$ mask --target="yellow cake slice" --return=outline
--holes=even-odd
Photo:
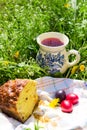
[[[4,84],[0,87],[0,109],[4,112],[18,120],[22,122],[22,123],[26,121],[32,113],[36,104],[37,104],[38,100],[38,98],[36,86],[37,82],[33,80],[27,79],[16,79],[14,80],[10,80]]]

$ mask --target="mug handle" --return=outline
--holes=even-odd
[[[69,52],[68,50],[68,56],[72,54],[74,54],[76,57],[77,58],[73,61],[72,62],[68,62],[68,67],[71,67],[78,63],[80,60],[80,55],[78,51],[74,50],[70,50]]]

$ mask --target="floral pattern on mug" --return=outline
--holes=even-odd
[[[64,64],[64,54],[60,54],[62,53],[60,52],[55,55],[50,53],[46,53],[42,55],[42,54],[39,50],[37,57],[37,61],[41,67],[46,68],[48,68],[48,73],[49,71],[52,75],[53,74],[57,72],[60,72],[60,70]]]

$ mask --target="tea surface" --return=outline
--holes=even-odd
[[[57,38],[46,38],[48,39],[44,39],[41,43],[44,45],[54,47],[61,46],[65,44]]]

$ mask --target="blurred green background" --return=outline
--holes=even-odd
[[[74,8],[71,0],[19,0],[0,0],[0,85],[10,79],[21,78],[33,78],[33,79],[48,75],[45,70],[38,65],[35,58],[39,48],[36,41],[36,37],[40,34],[44,32],[53,31],[60,32],[65,34],[69,37],[70,41],[68,47],[67,45],[67,50],[74,49],[78,50],[81,56],[80,63],[75,66],[71,68],[70,68],[62,75],[61,73],[55,76],[60,78],[60,77],[76,79],[85,80],[87,79],[87,1],[83,0],[78,0],[76,1],[76,5],[74,5]],[[72,61],[74,57],[75,56],[71,56],[70,60]]]

